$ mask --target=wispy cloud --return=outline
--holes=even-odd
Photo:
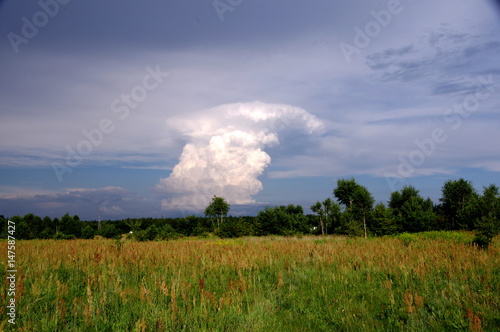
[[[126,214],[135,215],[134,211],[130,208],[135,206],[142,198],[120,187],[89,188],[71,188],[61,192],[28,192],[22,188],[9,187],[1,191],[7,190],[11,193],[6,193],[0,194],[0,209],[4,214],[9,215],[19,214],[24,215],[23,211],[28,211],[40,215],[60,216],[66,213],[80,214],[81,217],[87,219],[96,219],[100,212],[103,218],[113,218],[118,214],[122,215]],[[149,205],[146,201],[142,205]]]

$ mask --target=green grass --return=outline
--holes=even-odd
[[[392,237],[402,240],[404,244],[408,245],[408,244],[416,242],[421,242],[422,240],[447,241],[451,241],[464,244],[471,244],[473,241],[475,236],[473,232],[461,231],[427,231],[429,232],[413,233],[402,233]]]
[[[438,232],[380,238],[312,237],[280,237],[225,239],[187,239],[165,242],[127,242],[119,246],[112,240],[74,240],[70,241],[38,240],[17,242],[18,282],[18,314],[16,329],[27,331],[352,331],[500,331],[500,251],[498,237],[489,250],[480,250],[464,243],[466,235]],[[0,330],[6,330],[10,327],[5,313],[6,297],[2,291]],[[6,269],[4,259],[0,267]]]

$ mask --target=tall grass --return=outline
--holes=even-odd
[[[500,325],[500,251],[498,237],[489,250],[481,250],[458,241],[440,238],[406,242],[399,238],[358,239],[339,237],[313,237],[293,238],[267,237],[230,240],[210,239],[192,239],[163,242],[129,242],[119,244],[111,240],[78,240],[66,241],[46,240],[18,241],[17,250],[18,278],[18,316],[16,328],[23,331],[312,331],[496,331]],[[6,297],[2,290],[0,330],[6,330],[10,327],[5,313]],[[7,270],[3,259],[0,267]]]

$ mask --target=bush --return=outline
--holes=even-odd
[[[240,218],[236,220],[231,219],[227,220],[216,230],[215,235],[216,235],[222,238],[233,238],[252,235],[253,234],[252,229],[252,225],[246,222]]]
[[[472,243],[477,245],[483,249],[487,249],[490,245],[494,237],[499,234],[499,229],[497,221],[493,218],[483,217],[478,223],[478,230],[474,239]]]
[[[94,229],[89,225],[87,223],[82,229],[82,238],[86,239],[90,239],[94,237],[95,233]]]
[[[138,241],[147,241],[146,231],[144,230],[136,230],[138,231],[134,231],[131,235],[132,238]]]
[[[199,223],[193,230],[191,235],[200,237],[205,238],[209,236],[210,230],[209,228]]]
[[[110,223],[104,223],[101,228],[101,229],[97,231],[97,234],[109,239],[112,238],[117,237],[115,236],[120,235],[120,231],[116,228],[114,224]]]
[[[483,249],[487,249],[491,243],[492,239],[492,238],[483,234],[477,234],[472,243],[476,245],[480,248]]]
[[[158,232],[155,239],[160,240],[175,240],[181,237],[182,237],[182,235],[177,233],[173,227],[169,224],[165,224]]]

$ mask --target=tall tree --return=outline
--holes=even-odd
[[[267,207],[259,212],[256,218],[257,224],[260,230],[260,235],[281,235],[302,234],[308,232],[307,218],[303,213],[303,208],[299,205],[296,206],[291,204],[286,206]]]
[[[322,203],[325,216],[325,233],[328,234],[328,226],[331,222],[333,228],[337,225],[338,216],[340,212],[340,208],[339,204],[334,201],[330,198],[326,198]]]
[[[382,203],[378,203],[374,208],[372,212],[372,231],[377,235],[389,235],[396,234],[400,232],[401,228],[400,224],[397,222],[395,217],[393,216],[392,209],[388,208]]]
[[[363,186],[357,184],[354,178],[349,179],[339,179],[337,182],[337,187],[333,192],[336,199],[345,206],[346,217],[349,223],[362,221],[362,225],[365,237],[367,237],[367,218],[373,207],[374,200],[370,192]]]
[[[355,210],[356,215],[362,217],[364,230],[364,235],[367,239],[367,217],[369,213],[373,208],[374,200],[370,192],[366,188],[362,186],[358,186],[355,192],[354,199],[354,204]]]
[[[476,237],[473,241],[483,248],[488,248],[493,238],[500,233],[500,199],[499,188],[493,184],[487,187],[484,187],[483,194],[480,198],[478,206],[480,212],[479,217],[475,221]]]
[[[33,215],[35,214],[29,213],[23,217],[23,220],[26,224],[28,228],[29,229],[27,238],[29,239],[33,239],[38,237],[42,230],[42,219],[38,216]]]
[[[359,186],[356,182],[354,178],[348,179],[341,179],[337,180],[337,187],[333,190],[334,197],[350,211],[353,211],[353,207],[355,194],[356,191]]]
[[[55,228],[54,226],[51,218],[47,216],[45,216],[42,220],[42,230],[38,236],[38,238],[42,238],[47,239],[52,238],[55,233]]]
[[[59,223],[59,232],[63,233],[64,235],[71,236],[79,237],[81,236],[81,232],[82,224],[78,216],[76,215],[72,217],[67,212],[61,219]]]
[[[32,239],[31,234],[30,227],[24,218],[22,218],[19,216],[14,216],[9,219],[15,224],[15,235],[16,239]]]
[[[478,197],[476,192],[470,181],[467,181],[462,178],[458,180],[450,180],[445,183],[442,188],[442,196],[440,200],[442,204],[441,209],[444,219],[446,223],[445,228],[450,229],[466,229],[467,227],[468,220],[460,218],[464,211],[463,210],[469,202],[477,198]]]
[[[309,232],[309,229],[307,225],[307,219],[304,213],[303,206],[299,205],[288,204],[284,210],[288,220],[289,227],[288,232],[285,232],[284,235],[295,234],[303,234]]]
[[[481,202],[482,214],[486,217],[492,219],[498,219],[500,216],[500,203],[499,190],[498,186],[492,184],[483,188],[483,194],[481,198]]]
[[[410,200],[413,197],[419,197],[419,191],[414,187],[409,185],[402,187],[401,191],[398,191],[391,193],[391,197],[389,201],[389,207],[392,209],[396,210],[400,210],[406,202]]]
[[[210,203],[207,207],[204,212],[205,215],[211,218],[215,218],[218,227],[222,224],[223,220],[223,219],[228,213],[230,208],[230,204],[226,202],[226,201],[223,197],[219,197],[214,195]]]
[[[8,224],[8,219],[5,218],[4,215],[0,215],[0,227],[1,225],[0,232],[0,237],[3,238],[7,238]]]
[[[325,235],[325,212],[322,207],[322,203],[318,201],[315,204],[310,207],[313,212],[317,214],[318,214],[320,227],[322,235]]]
[[[412,186],[406,186],[400,191],[392,193],[389,203],[389,207],[393,215],[400,227],[400,231],[407,232],[419,232],[434,229],[437,218],[434,212],[434,204],[429,198],[425,199],[420,195],[418,190]]]

